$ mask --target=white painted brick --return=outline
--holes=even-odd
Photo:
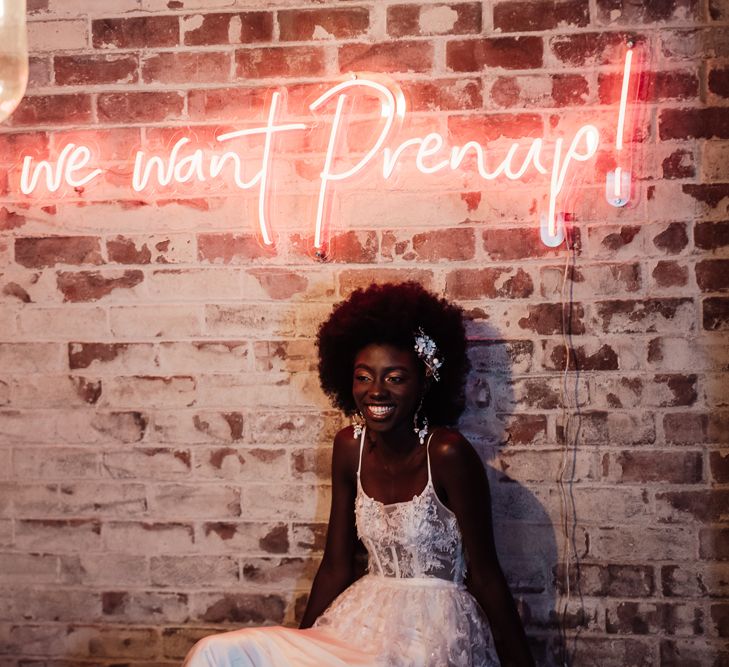
[[[56,52],[66,50],[75,50],[87,48],[89,44],[89,25],[85,20],[73,20],[37,21],[28,21],[28,47],[30,52]]]
[[[37,478],[67,480],[77,478],[89,478],[98,477],[100,473],[98,454],[85,448],[71,447],[29,447],[25,448],[16,448],[13,453],[13,465],[12,469],[15,476],[21,478]]]
[[[27,337],[41,337],[45,339],[66,340],[70,337],[108,337],[109,330],[106,311],[100,307],[67,309],[59,308],[25,308],[20,312],[18,320],[18,330]]]
[[[174,305],[160,304],[158,305],[138,305],[126,307],[110,307],[109,312],[110,327],[112,335],[118,338],[148,339],[153,338],[172,338],[194,336],[199,335],[202,330],[203,314],[201,308],[194,304],[180,304]]]

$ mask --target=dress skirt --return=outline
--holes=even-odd
[[[207,637],[196,644],[186,659],[185,667],[495,667],[500,665],[495,653],[488,624],[479,606],[463,585],[436,578],[398,578],[367,574],[337,597],[312,628],[304,630],[276,626],[244,629]]]

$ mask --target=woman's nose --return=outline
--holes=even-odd
[[[371,386],[371,392],[370,390],[371,395],[375,396],[379,396],[386,395],[387,392],[387,388],[383,380],[375,379]]]

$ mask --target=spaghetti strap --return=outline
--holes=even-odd
[[[432,478],[430,462],[429,451],[429,447],[431,440],[433,436],[432,430],[428,437],[426,445],[426,456],[427,462],[428,478],[428,482],[432,484]]]
[[[363,427],[360,439],[359,458],[358,466],[357,471],[357,476],[360,476],[362,457],[364,440],[365,436],[366,427]]]

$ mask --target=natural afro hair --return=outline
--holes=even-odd
[[[355,355],[363,348],[371,344],[389,344],[400,349],[414,351],[414,337],[419,326],[436,344],[443,364],[439,370],[440,380],[431,382],[422,407],[433,425],[453,425],[462,412],[465,404],[464,385],[469,366],[466,350],[466,339],[461,308],[429,292],[416,282],[406,282],[397,284],[389,283],[356,290],[344,301],[336,305],[330,316],[319,328],[317,339],[319,358],[318,369],[322,388],[334,405],[349,415],[357,410],[352,393],[352,378]]]

